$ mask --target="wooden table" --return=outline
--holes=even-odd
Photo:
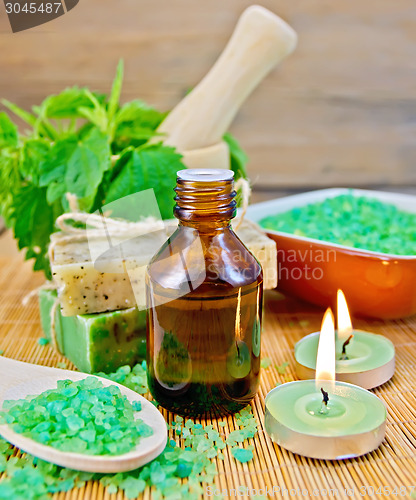
[[[355,496],[365,486],[394,488],[402,486],[408,488],[416,484],[416,379],[415,370],[416,348],[416,317],[394,321],[370,321],[355,318],[354,324],[358,328],[370,330],[390,338],[396,346],[397,360],[396,373],[392,380],[374,391],[386,404],[389,412],[386,439],[379,449],[361,458],[333,462],[309,459],[291,454],[273,443],[264,431],[263,423],[265,394],[279,383],[295,378],[294,369],[293,346],[301,337],[319,329],[323,310],[281,295],[273,291],[266,293],[262,357],[269,357],[272,362],[269,368],[262,370],[261,389],[251,405],[258,424],[258,434],[250,442],[254,447],[254,459],[244,465],[237,462],[226,448],[224,461],[218,460],[215,484],[219,489],[230,489],[245,486],[255,489],[277,486],[281,488],[307,490],[310,494],[317,489],[337,489],[340,493],[339,498],[345,498],[344,489],[355,489]],[[35,298],[25,308],[21,303],[22,298],[43,281],[42,275],[32,273],[29,263],[23,264],[19,258],[0,257],[0,349],[4,350],[4,356],[52,367],[66,360],[47,346],[40,346],[37,341],[41,333],[37,304]],[[56,495],[60,500],[121,499],[122,495],[108,495],[101,484],[91,482],[81,489]],[[233,417],[228,417],[223,431],[226,435],[237,427]],[[285,374],[280,374],[274,366],[289,361],[289,366]],[[166,420],[171,421],[173,416],[162,410]],[[151,498],[150,492],[146,491],[143,498]]]

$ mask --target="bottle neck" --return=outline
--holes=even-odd
[[[236,205],[233,179],[197,180],[189,180],[178,177],[177,182],[175,199],[176,203],[174,214],[179,220],[181,225],[194,227],[200,230],[214,230],[228,227],[232,218],[236,215]]]

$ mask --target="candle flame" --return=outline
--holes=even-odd
[[[321,381],[329,381],[329,384],[324,384],[328,387],[333,388],[335,381],[335,364],[336,360],[335,353],[335,326],[333,313],[329,307],[324,315],[322,323],[319,341],[316,365],[316,375],[315,377],[317,390],[321,390],[322,385]]]
[[[353,329],[348,307],[345,296],[342,290],[338,289],[337,294],[337,316],[338,336],[338,340],[345,342],[352,333]]]

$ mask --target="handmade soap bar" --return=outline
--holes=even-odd
[[[128,364],[132,366],[146,357],[146,311],[138,311],[135,307],[106,313],[63,317],[58,307],[55,312],[55,322],[54,327],[57,346],[62,353],[81,371],[91,373],[102,371],[107,373],[115,371],[119,366]],[[39,296],[41,324],[47,338],[52,341],[51,324],[51,315],[53,306],[57,299],[56,291],[40,290]]]
[[[277,250],[275,241],[271,240],[254,222],[245,219],[235,232],[245,245],[257,259],[261,264],[263,271],[263,289],[274,289],[277,285]]]
[[[111,311],[134,307],[145,309],[145,275],[147,263],[160,246],[160,233],[151,233],[137,243],[133,240],[123,242],[123,259],[117,258],[107,252],[108,257],[94,263],[91,261],[89,248],[87,240],[65,244],[54,245],[51,262],[53,278],[57,285],[62,315],[69,316]],[[275,242],[266,236],[257,225],[245,219],[236,232],[240,238],[258,260],[263,267],[264,289],[271,289],[277,287],[277,252]],[[166,221],[166,235],[172,234],[178,224],[176,220]],[[97,240],[97,246],[102,245],[104,257],[107,240]],[[60,239],[60,233],[55,233],[52,238]],[[100,252],[95,248],[96,254]]]
[[[98,257],[94,262],[91,258],[90,247],[86,238],[70,243],[60,244],[66,238],[60,232],[52,235],[51,267],[53,278],[57,285],[62,315],[69,316],[119,310],[134,307],[145,309],[145,289],[144,282],[147,263],[166,239],[166,233],[161,237],[161,232],[151,232],[146,235],[141,235],[139,241],[134,236],[129,240],[122,240],[111,236],[111,247],[107,238],[100,238],[94,239],[93,250]]]

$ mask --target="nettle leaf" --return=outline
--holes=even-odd
[[[6,225],[10,226],[11,222],[10,218],[11,212],[11,206],[15,192],[20,187],[22,179],[19,170],[19,147],[18,130],[16,126],[5,112],[1,112],[0,115],[0,213],[3,217]]]
[[[101,133],[94,128],[87,136],[84,141],[80,142],[68,160],[65,176],[65,182],[68,191],[74,194],[79,198],[89,197],[95,193],[97,188],[101,181],[104,173],[111,166],[110,157],[110,150],[106,134]]]
[[[46,188],[41,188],[31,185],[21,187],[14,197],[12,207],[12,217],[14,220],[14,234],[18,242],[19,249],[28,248],[26,259],[35,258],[34,270],[44,270],[46,275],[50,275],[47,252],[49,242],[50,234],[54,232],[54,220],[52,207],[49,206],[46,200]]]
[[[92,109],[84,107],[80,107],[79,111],[82,117],[90,121],[94,125],[102,132],[105,133],[108,128],[108,118],[104,107],[96,107]]]
[[[176,184],[176,171],[186,168],[181,161],[181,155],[176,152],[174,148],[157,144],[136,149],[130,153],[127,160],[123,157],[123,165],[118,175],[113,181],[108,191],[106,199],[106,204],[120,198],[146,189],[153,188],[158,202],[162,217],[167,218],[172,217],[173,203],[174,194],[173,190]]]
[[[238,141],[229,133],[228,133],[223,136],[224,141],[228,144],[230,152],[230,167],[234,172],[236,181],[239,177],[248,178],[246,167],[248,161],[248,157],[244,151],[241,147]]]
[[[91,107],[80,107],[79,111],[81,115],[99,128],[101,132],[108,133],[109,123],[106,106],[104,103],[100,103],[93,93],[87,90],[86,89],[86,93],[90,100],[93,106]]]
[[[80,88],[75,86],[67,89],[57,95],[51,95],[44,100],[39,108],[36,108],[39,114],[48,118],[55,119],[61,119],[82,118],[83,116],[79,111],[80,108],[94,108],[94,104],[92,103],[86,88]],[[93,93],[99,103],[104,103],[105,95]]]
[[[116,71],[116,75],[113,83],[111,92],[110,97],[108,103],[108,120],[111,122],[119,106],[119,102],[120,98],[123,79],[124,71],[124,65],[122,60],[120,60]]]
[[[129,123],[152,129],[156,129],[167,115],[169,113],[159,111],[140,100],[134,100],[123,105],[116,115],[116,121],[117,125],[125,124]]]
[[[128,161],[130,161],[132,154],[136,149],[132,147],[128,147],[121,153],[111,169],[106,172],[104,176],[107,188],[109,188],[110,184],[116,179]]]
[[[2,99],[1,102],[4,106],[25,122],[30,125],[35,126],[37,119],[37,117],[19,107],[13,103],[5,99]]]
[[[0,148],[7,147],[15,148],[18,144],[18,131],[17,127],[10,119],[8,115],[4,112],[0,112]]]
[[[50,142],[44,139],[27,139],[24,143],[20,153],[20,172],[25,178],[29,179],[35,184],[39,184],[40,168],[43,161],[45,161],[50,149]]]
[[[19,173],[19,167],[18,152],[5,148],[0,150],[0,213],[3,217],[7,226],[11,226],[11,214],[12,210],[11,208],[16,191],[20,188],[22,180],[21,176]]]
[[[134,100],[124,105],[118,112],[115,117],[115,127],[113,143],[113,150],[119,151],[130,145],[137,147],[144,144],[146,141],[157,134],[156,130],[167,114],[158,111],[139,100]]]
[[[74,137],[70,137],[57,142],[51,149],[47,158],[41,165],[40,186],[47,186],[47,201],[51,204],[68,192],[76,195],[83,210],[89,210],[94,200],[96,191],[103,177],[104,172],[111,167],[110,152],[107,136],[96,129],[91,129],[81,142]]]
[[[32,114],[26,111],[12,103],[4,99],[0,101],[4,106],[12,112],[22,120],[28,124],[33,127],[32,136],[39,136],[39,135],[47,137],[53,140],[56,140],[58,133],[51,124],[46,121],[42,121],[39,117]]]
[[[95,125],[89,122],[85,122],[75,133],[75,137],[80,141],[84,140],[87,135],[95,128]]]
[[[140,153],[135,150],[124,154],[116,164],[114,168],[119,169],[121,163],[122,165],[117,176],[114,178],[112,183],[109,188],[106,198],[107,203],[144,189],[146,189],[143,175],[142,160]]]
[[[71,157],[78,146],[78,140],[74,137],[69,137],[69,138],[58,141],[52,146],[46,159],[40,164],[40,177],[39,186],[47,186],[52,191],[56,191],[55,183],[59,184],[65,192],[66,188],[64,178],[68,162]],[[60,196],[52,197],[48,196],[50,204]]]
[[[46,198],[48,203],[48,204],[52,205],[53,204],[58,200],[64,200],[65,194],[67,191],[66,187],[64,183],[52,182],[47,186]]]
[[[157,135],[162,135],[157,133],[155,129],[149,127],[143,126],[134,125],[126,124],[121,124],[117,129],[117,134],[116,138],[118,145],[130,144],[132,140],[133,141],[140,141],[145,142],[151,138]]]

